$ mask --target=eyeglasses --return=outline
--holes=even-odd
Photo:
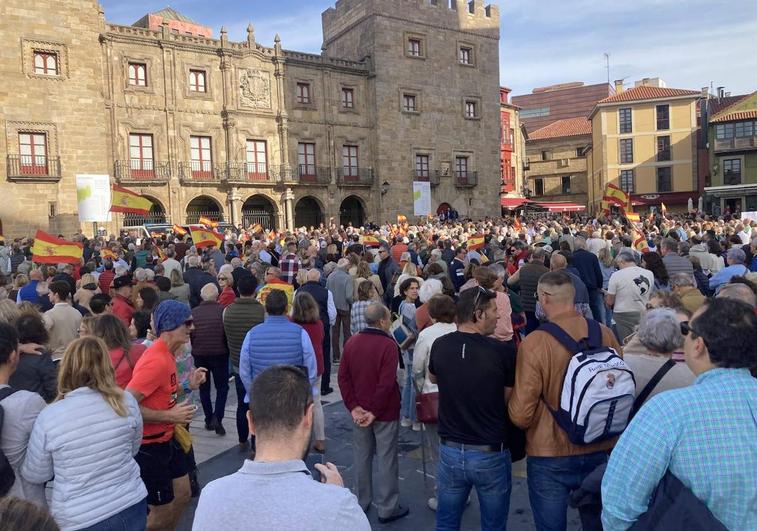
[[[690,325],[689,321],[683,321],[681,322],[680,323],[680,329],[681,333],[683,336],[687,336],[690,332],[693,332],[693,335],[697,335],[696,333]]]

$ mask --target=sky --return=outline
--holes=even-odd
[[[609,80],[624,79],[627,85],[645,77],[661,77],[669,87],[698,90],[706,86],[723,87],[733,95],[757,91],[757,0],[502,0],[491,2],[499,5],[501,14],[500,83],[513,89],[513,95],[528,93],[534,88],[559,83],[582,81],[590,85],[608,80],[604,53],[609,54],[610,64]],[[254,24],[256,41],[272,47],[275,33],[279,33],[285,49],[319,54],[322,38],[320,13],[334,3],[330,0],[217,0],[171,0],[171,7],[200,23],[211,27],[217,37],[221,26],[226,26],[230,40],[245,41],[248,22]],[[131,24],[147,13],[166,7],[160,0],[100,0],[109,23]]]

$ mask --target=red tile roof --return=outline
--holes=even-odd
[[[578,118],[574,118],[559,120],[528,134],[528,140],[535,140],[587,135],[591,135],[592,131],[591,122],[582,116]]]
[[[709,106],[710,116],[714,117],[718,113],[736,103],[740,102],[744,98],[748,97],[749,93],[744,95],[733,96],[721,97],[723,98],[712,97],[709,101]]]
[[[757,119],[757,109],[753,109],[755,110],[751,110],[721,113],[720,115],[710,120],[710,123],[719,123],[744,120]]]
[[[683,96],[698,96],[702,92],[683,89],[663,88],[644,85],[632,88],[599,101],[598,104],[615,103],[644,100],[664,99]]]

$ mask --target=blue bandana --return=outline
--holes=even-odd
[[[158,338],[163,332],[172,331],[178,328],[191,318],[192,315],[189,306],[181,302],[174,300],[166,300],[158,305],[153,314],[155,329],[155,334]]]

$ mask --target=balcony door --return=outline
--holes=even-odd
[[[20,156],[19,165],[21,175],[48,175],[47,150],[46,133],[19,133],[19,152]]]

